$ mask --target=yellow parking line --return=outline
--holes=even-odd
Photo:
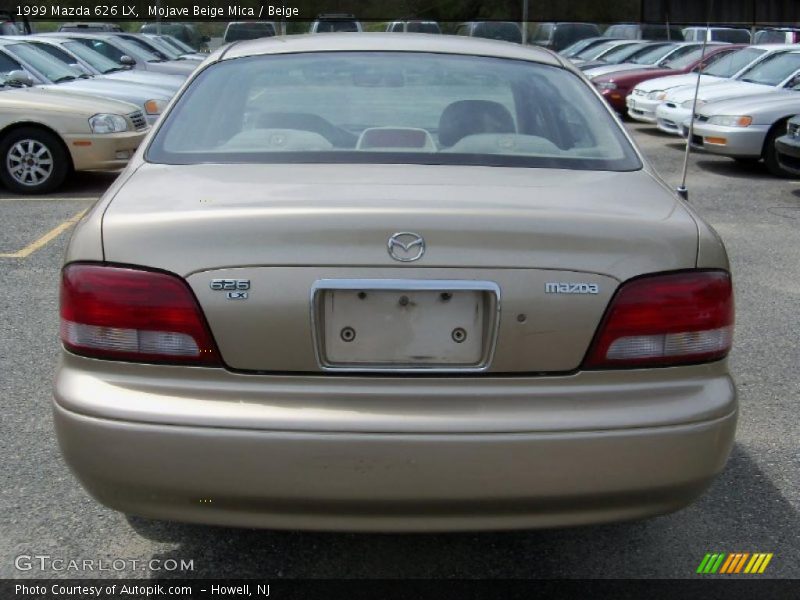
[[[66,221],[57,226],[29,245],[15,253],[6,253],[0,254],[0,258],[25,258],[34,252],[40,249],[79,221],[88,210],[88,208],[82,210]]]

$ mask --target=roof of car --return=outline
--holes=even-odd
[[[401,36],[391,33],[330,33],[322,35],[317,34],[282,36],[238,42],[232,45],[221,48],[212,54],[215,60],[224,60],[256,55],[314,52],[361,51],[373,52],[378,51],[419,52],[472,55],[527,60],[557,66],[564,66],[563,62],[551,52],[539,48],[479,38],[458,36],[433,36],[426,34],[409,34]]]

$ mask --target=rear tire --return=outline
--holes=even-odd
[[[775,124],[769,132],[766,139],[763,152],[764,162],[771,174],[777,177],[786,178],[794,177],[793,175],[782,168],[778,162],[777,158],[777,154],[775,146],[775,140],[780,137],[785,133],[786,120]]]
[[[70,160],[60,138],[46,130],[34,127],[23,127],[12,131],[0,141],[0,179],[9,190],[21,194],[41,194],[51,192],[61,185],[70,171]]]

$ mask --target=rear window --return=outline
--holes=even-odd
[[[517,43],[522,43],[521,31],[519,27],[516,23],[506,22],[481,22],[475,24],[472,34],[473,36]]]
[[[358,32],[358,25],[356,21],[348,20],[320,20],[317,24],[315,31],[319,33],[346,32]]]
[[[339,52],[261,56],[222,61],[207,68],[195,79],[165,119],[147,151],[147,161],[172,164],[223,163],[384,163],[544,167],[570,169],[635,170],[642,165],[620,128],[585,82],[567,70],[525,61],[440,54],[383,52],[379,53]]]
[[[410,33],[420,33],[437,34],[441,33],[441,29],[437,23],[429,22],[409,22],[406,27],[406,31]]]
[[[749,31],[741,29],[721,29],[713,31],[712,36],[715,41],[718,41],[732,43],[750,43],[751,39],[751,36]]]
[[[226,30],[224,37],[224,42],[230,42],[255,39],[274,36],[276,35],[274,26],[270,23],[241,23],[239,24],[230,24]]]
[[[797,32],[790,32],[775,30],[761,30],[756,33],[754,41],[755,44],[786,43],[796,43],[800,37]]]

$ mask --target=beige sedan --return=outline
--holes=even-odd
[[[66,255],[61,292],[61,337],[64,348],[55,382],[55,421],[62,452],[79,480],[98,501],[122,512],[160,519],[266,528],[386,531],[498,529],[562,526],[639,518],[676,510],[696,499],[723,468],[734,440],[738,401],[726,360],[733,336],[733,294],[726,252],[717,234],[660,180],[591,85],[571,66],[545,50],[455,36],[334,34],[243,42],[217,51],[191,79],[113,187],[78,226]]]
[[[118,169],[125,166],[146,134],[148,128],[142,113],[135,105],[114,100],[64,92],[49,88],[15,89],[7,86],[0,88],[0,179],[5,186],[16,193],[30,194],[51,192],[60,186],[71,171]]]

